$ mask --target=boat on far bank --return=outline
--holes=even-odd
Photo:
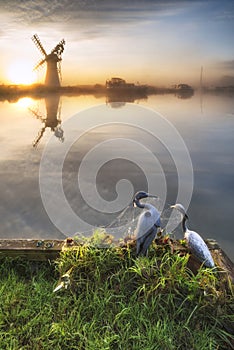
[[[146,94],[147,90],[147,85],[143,85],[131,83],[127,83],[124,79],[117,77],[113,77],[109,80],[106,80],[106,88],[108,91],[119,92],[145,92]]]

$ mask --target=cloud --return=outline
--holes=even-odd
[[[234,60],[228,60],[230,61],[226,61],[222,62],[222,67],[229,70],[234,70]]]
[[[230,49],[232,26],[220,23],[214,22],[214,15],[220,12],[221,6],[227,7],[225,0],[221,5],[217,2],[215,7],[211,0],[202,1],[198,0],[189,1],[177,0],[72,0],[10,0],[6,1],[0,0],[0,12],[1,30],[0,35],[1,47],[5,49],[1,59],[3,63],[16,56],[35,57],[35,46],[30,42],[30,38],[34,33],[38,34],[46,50],[51,50],[63,37],[67,43],[64,57],[70,66],[77,67],[77,74],[83,73],[78,70],[83,65],[82,71],[87,68],[88,74],[96,75],[95,81],[100,78],[101,72],[105,70],[108,75],[114,70],[121,72],[125,76],[127,65],[131,65],[132,70],[137,70],[140,76],[136,79],[142,80],[140,71],[147,70],[146,74],[152,81],[156,78],[150,71],[150,66],[157,65],[158,71],[165,72],[165,76],[181,75],[192,66],[209,63],[218,59],[231,59]],[[180,72],[174,69],[175,65],[182,67]],[[213,66],[218,72],[220,77],[220,67]],[[229,70],[224,70],[222,74],[230,74]],[[132,78],[126,76],[126,80]]]
[[[234,71],[234,60],[224,60],[226,61],[221,61],[216,63],[215,66],[215,67],[228,71]]]
[[[54,26],[55,30],[58,28],[69,30],[73,32],[77,32],[79,37],[99,36],[103,36],[103,32],[108,35],[108,31],[113,30],[113,26],[118,26],[119,31],[124,26],[129,26],[137,24],[143,21],[154,21],[158,16],[163,17],[169,17],[174,15],[181,11],[187,6],[186,2],[179,0],[174,1],[144,0],[119,0],[118,2],[114,0],[61,0],[40,0],[36,1],[28,0],[20,1],[14,0],[10,0],[6,2],[2,0],[0,3],[0,11],[6,19],[5,23],[9,30],[9,24],[15,28],[24,27],[27,25],[30,27]]]

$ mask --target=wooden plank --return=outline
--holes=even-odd
[[[0,257],[21,257],[30,260],[36,260],[41,261],[50,259],[51,260],[56,258],[59,254],[65,241],[61,240],[45,240],[23,239],[10,239],[12,240],[4,239],[0,239]]]

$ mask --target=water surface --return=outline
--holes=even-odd
[[[73,213],[92,226],[107,225],[114,220],[121,210],[112,213],[111,203],[117,199],[116,183],[125,178],[126,194],[130,203],[132,192],[141,189],[147,190],[149,172],[156,177],[155,193],[164,198],[167,205],[176,201],[178,182],[178,172],[174,161],[166,145],[162,143],[156,135],[131,125],[134,119],[132,103],[117,101],[112,102],[105,97],[85,96],[51,96],[44,99],[34,100],[30,98],[24,98],[12,103],[0,101],[1,128],[0,132],[1,148],[0,158],[1,166],[1,202],[0,206],[1,224],[0,238],[63,238],[67,235],[75,234],[80,228],[74,228],[66,217],[60,217],[57,221],[65,221],[66,232],[61,232],[46,211],[41,198],[39,184],[39,171],[41,159],[48,141],[52,138],[52,155],[50,161],[57,161],[71,139],[75,135],[80,135],[69,148],[63,163],[62,175],[64,195]],[[234,99],[229,96],[207,94],[202,97],[197,93],[190,98],[182,99],[172,95],[154,95],[147,98],[134,101],[134,107],[141,109],[142,117],[147,124],[147,109],[149,108],[159,113],[175,127],[183,139],[191,157],[193,168],[194,184],[189,210],[189,226],[202,234],[204,238],[215,238],[234,261],[233,212],[234,184],[234,160],[233,156],[234,142]],[[103,162],[106,156],[106,161],[98,170],[95,178],[97,193],[110,205],[102,208],[91,207],[94,188],[91,184],[94,160]],[[53,183],[57,179],[50,164],[51,172],[48,176],[51,201],[55,209],[59,204],[56,198],[56,188]],[[87,201],[79,190],[78,175],[82,161],[88,168],[83,184],[85,192],[90,193]],[[87,118],[87,124],[95,126],[86,130],[83,122],[79,124],[85,114]],[[73,115],[77,115],[75,126],[71,127],[68,122]],[[94,156],[93,161],[84,162],[86,155]],[[90,109],[98,105],[102,115],[95,112],[95,108]],[[109,140],[115,140],[116,144],[110,145]],[[126,123],[119,122],[124,116]],[[104,116],[107,123],[102,123]],[[125,151],[128,159],[124,159]]]

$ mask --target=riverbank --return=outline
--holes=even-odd
[[[23,259],[2,258],[0,267],[1,275],[0,283],[1,293],[1,326],[0,349],[80,349],[150,349],[155,350],[186,349],[234,349],[234,322],[233,285],[225,272],[200,267],[195,273],[188,266],[190,256],[184,247],[183,255],[172,248],[170,241],[165,240],[151,246],[148,257],[135,258],[135,244],[128,242],[121,247],[112,247],[106,240],[103,246],[103,237],[97,237],[83,245],[73,245],[72,241],[66,242],[58,258],[52,262],[34,262]],[[59,285],[64,274],[67,276],[67,289],[63,288],[53,293],[54,288]]]
[[[33,85],[0,85],[0,101],[7,101],[11,103],[17,102],[20,98],[27,97],[38,99],[44,98],[56,94],[60,96],[71,96],[92,95],[96,97],[106,97],[108,102],[134,102],[135,100],[144,99],[152,95],[159,95],[172,94],[181,99],[188,99],[192,97],[196,91],[196,89],[179,89],[175,87],[159,87],[147,85],[137,85],[132,88],[111,89],[107,89],[105,85],[98,84],[92,85],[60,86],[62,87],[47,87],[41,84],[35,84]],[[201,95],[210,94],[216,95],[233,96],[234,94],[234,86],[228,86],[226,87],[220,87],[204,88],[201,90],[197,90]]]

